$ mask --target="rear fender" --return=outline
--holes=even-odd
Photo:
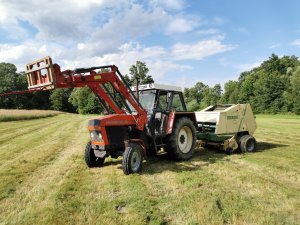
[[[167,131],[166,133],[167,135],[172,133],[175,120],[176,120],[182,117],[186,117],[190,118],[197,130],[197,128],[196,117],[194,112],[179,112],[172,111],[169,115],[167,127]]]

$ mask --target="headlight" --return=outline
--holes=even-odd
[[[103,139],[102,135],[100,131],[98,131],[92,130],[94,131],[90,131],[90,137],[92,141],[103,141]]]

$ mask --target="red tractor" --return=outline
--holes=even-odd
[[[87,144],[85,150],[85,160],[88,167],[98,167],[103,165],[105,158],[110,157],[115,158],[122,156],[122,165],[124,174],[136,173],[140,171],[144,157],[151,154],[156,154],[162,147],[174,160],[188,160],[193,156],[196,140],[196,130],[197,124],[194,112],[187,112],[181,89],[177,87],[165,85],[153,84],[142,85],[130,88],[116,66],[112,65],[61,71],[59,64],[52,64],[51,57],[46,57],[27,65],[28,90],[19,93],[38,91],[59,88],[81,87],[88,86],[98,98],[100,103],[106,111],[106,115],[90,120],[88,124],[88,128],[90,135],[90,140]]]

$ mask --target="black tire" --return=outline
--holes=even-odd
[[[85,161],[87,166],[91,168],[94,167],[99,167],[103,166],[105,159],[106,158],[98,158],[95,156],[94,149],[93,149],[90,141],[89,141],[86,146],[85,151]]]
[[[127,175],[133,173],[137,173],[141,170],[143,158],[143,154],[141,146],[138,143],[130,142],[124,152],[122,162],[122,166],[124,174]]]
[[[174,125],[172,134],[171,134],[167,137],[166,144],[165,148],[171,158],[175,160],[186,160],[190,159],[193,155],[195,150],[196,138],[196,131],[195,127],[193,123],[190,119],[186,117],[182,117],[177,120]]]
[[[239,141],[240,149],[242,153],[249,152],[255,152],[256,150],[256,141],[254,137],[250,135],[245,135],[241,137]]]
[[[225,151],[225,152],[227,155],[231,155],[233,153],[233,149],[230,147],[228,147]]]

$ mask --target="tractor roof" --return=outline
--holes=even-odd
[[[153,83],[149,84],[143,84],[138,86],[138,87],[140,91],[145,90],[164,90],[171,91],[182,92],[182,88],[177,86],[161,84]],[[132,86],[131,89],[133,91],[137,90],[136,89],[136,86]]]

